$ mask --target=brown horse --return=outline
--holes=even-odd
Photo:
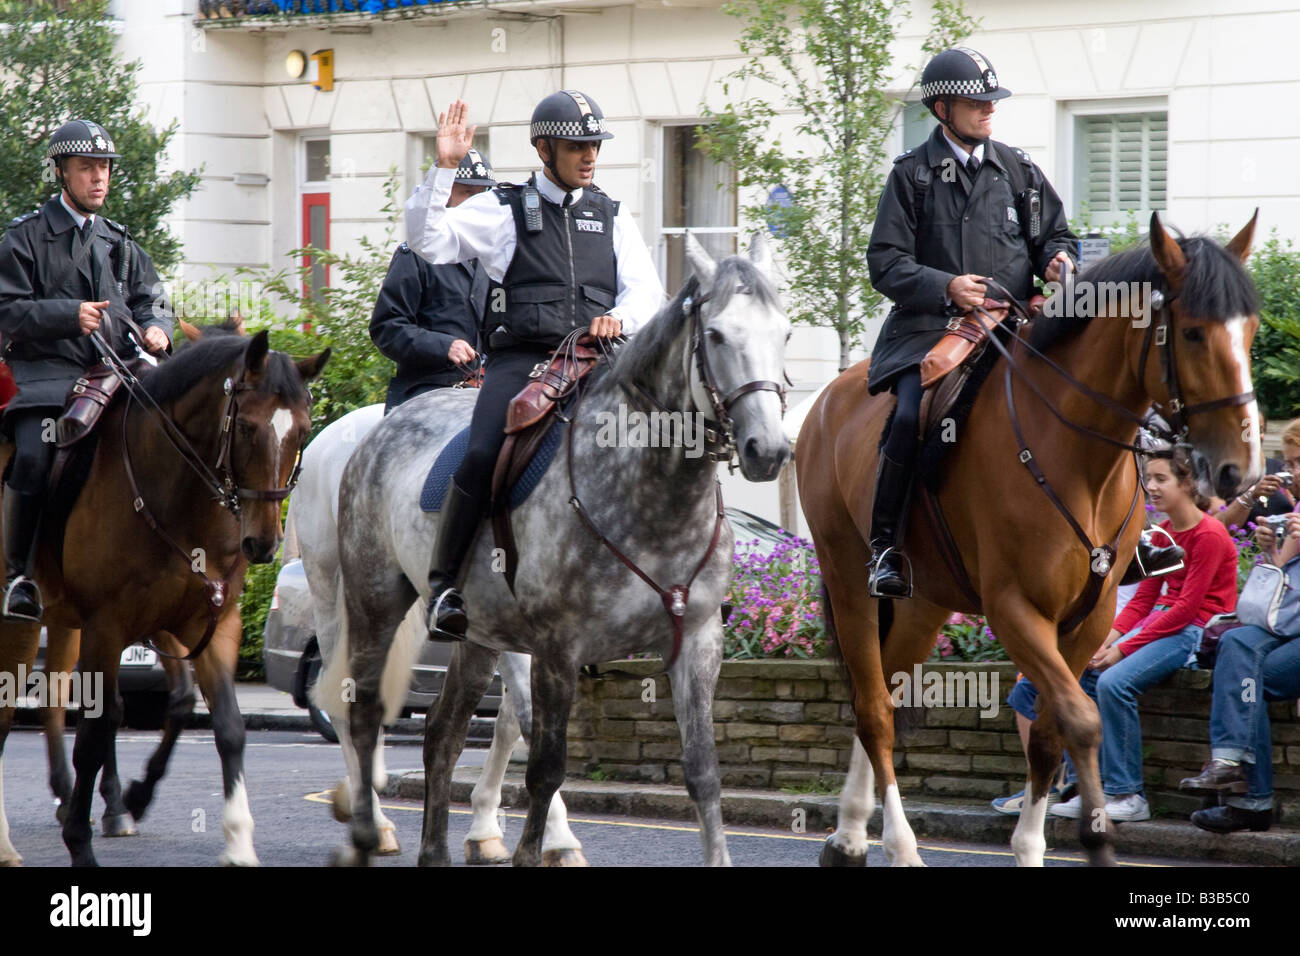
[[[847,370],[826,388],[803,424],[796,451],[799,492],[829,596],[828,617],[850,676],[857,735],[871,767],[856,759],[841,799],[840,826],[823,851],[823,864],[864,864],[873,772],[884,804],[883,845],[892,865],[922,865],[898,792],[892,756],[895,726],[891,693],[931,651],[939,629],[952,612],[983,612],[1013,661],[1040,691],[1030,742],[1026,804],[1011,843],[1020,865],[1043,864],[1045,797],[1065,745],[1075,760],[1084,810],[1079,835],[1094,864],[1114,860],[1097,762],[1101,725],[1097,709],[1078,684],[1079,676],[1112,625],[1117,582],[1137,542],[1141,520],[1127,521],[1139,490],[1131,451],[1142,415],[1154,401],[1183,444],[1192,446],[1222,484],[1254,481],[1262,466],[1248,351],[1258,322],[1256,293],[1244,269],[1255,227],[1254,217],[1225,248],[1204,237],[1173,240],[1153,214],[1149,246],[1111,257],[1080,275],[1078,283],[1122,283],[1139,293],[1108,313],[1034,321],[1027,339],[1060,369],[1030,352],[1023,332],[1009,347],[1015,371],[999,356],[948,456],[937,486],[938,520],[924,507],[919,487],[909,508],[905,549],[913,562],[914,597],[896,601],[872,599],[866,590],[872,484],[881,432],[895,402],[889,394],[868,397],[866,362]],[[967,578],[941,545],[944,518]],[[1036,468],[1062,504],[1055,506],[1033,473]],[[1091,547],[1113,543],[1113,553]],[[1063,509],[1079,524],[1073,531]]]
[[[252,337],[216,336],[196,343],[141,378],[142,387],[116,401],[105,413],[86,484],[68,515],[60,543],[44,535],[37,550],[36,573],[45,601],[47,625],[81,630],[81,672],[102,681],[103,706],[84,710],[78,722],[73,761],[76,776],[62,833],[75,865],[94,865],[89,814],[95,780],[105,761],[122,712],[116,677],[122,649],[142,637],[166,630],[195,657],[197,679],[211,710],[224,781],[225,863],[256,864],[243,770],[244,730],[231,682],[238,645],[238,597],[246,564],[271,561],[281,540],[280,505],[293,481],[299,451],[310,429],[307,383],[323,368],[330,350],[297,362],[269,349],[265,332]],[[35,624],[0,624],[0,675],[31,667],[38,632]],[[17,861],[0,802],[0,861]],[[0,707],[0,758],[13,715],[13,706]]]

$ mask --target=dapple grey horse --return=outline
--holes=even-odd
[[[323,665],[311,697],[338,728],[347,774],[333,792],[334,816],[344,823],[351,819],[350,781],[358,780],[357,760],[348,729],[348,702],[352,695],[343,692],[348,672],[348,648],[338,553],[338,491],[345,465],[361,440],[383,419],[383,404],[356,409],[324,428],[304,450],[302,478],[291,500],[285,538],[295,540],[312,595],[317,639]],[[474,813],[465,848],[466,860],[473,865],[509,861],[497,813],[509,757],[523,727],[530,728],[529,658],[523,654],[503,653],[498,666],[506,689],[485,768],[470,798]],[[406,698],[413,664],[426,640],[422,600],[404,619],[385,668],[381,686],[386,723],[395,719]],[[585,865],[580,843],[569,828],[563,800],[555,794],[542,848],[547,864],[560,866]],[[374,803],[374,820],[380,835],[379,854],[400,853],[395,826]],[[373,776],[380,789],[386,779],[382,739],[375,751]]]
[[[682,743],[684,780],[698,811],[706,863],[728,865],[711,709],[724,644],[719,610],[732,574],[732,533],[722,513],[715,459],[677,433],[677,441],[611,439],[610,422],[658,411],[660,423],[711,420],[749,480],[773,480],[790,453],[781,425],[784,346],[791,330],[768,276],[770,257],[761,234],[751,245],[750,260],[732,256],[716,264],[693,239],[686,244],[697,277],[621,349],[609,372],[585,388],[567,437],[535,490],[512,514],[519,565],[511,592],[489,531],[481,531],[466,560],[463,588],[470,620],[467,643],[456,645],[442,696],[427,726],[424,748],[426,792],[420,865],[448,865],[446,837],[450,772],[464,742],[468,721],[502,650],[532,653],[532,735],[526,781],[531,803],[513,860],[518,866],[539,864],[546,811],[565,774],[566,729],[580,666],[649,651],[665,656]],[[372,760],[382,715],[381,679],[398,627],[418,597],[427,597],[426,575],[436,519],[416,506],[422,484],[442,446],[469,421],[473,395],[442,390],[415,398],[385,418],[362,442],[348,462],[340,489],[339,542],[355,698],[350,727],[361,773],[353,794],[352,845],[337,853],[337,863],[363,863],[380,844],[372,809]],[[615,546],[657,585],[653,588],[614,556]]]

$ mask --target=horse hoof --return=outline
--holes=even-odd
[[[12,857],[0,859],[0,867],[21,867],[22,865],[23,859],[20,854]]]
[[[228,851],[224,851],[220,854],[218,862],[221,867],[260,867],[260,862],[255,853],[250,856],[236,856]]]
[[[394,827],[381,828],[379,832],[379,845],[375,852],[377,855],[384,856],[400,855],[401,851]]]
[[[351,819],[349,795],[346,793],[344,783],[340,782],[331,792],[331,808],[335,821],[342,823],[350,823]]]
[[[352,846],[346,845],[333,850],[330,856],[329,865],[335,867],[363,867],[367,865],[367,858]]]
[[[134,820],[138,821],[143,818],[150,802],[150,797],[146,795],[143,783],[132,780],[123,796],[123,803]]]
[[[580,849],[567,848],[544,851],[542,857],[542,867],[585,867],[589,865]]]
[[[102,819],[102,833],[104,837],[109,838],[135,836],[139,833],[128,813],[118,815],[105,815]]]
[[[865,867],[867,863],[867,857],[865,853],[860,856],[849,854],[833,844],[832,840],[828,838],[822,849],[819,859],[819,867]]]
[[[465,844],[465,856],[467,865],[492,865],[510,862],[510,854],[503,840],[495,837],[482,840],[474,840],[466,839]]]

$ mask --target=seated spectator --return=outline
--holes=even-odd
[[[1247,528],[1249,523],[1258,523],[1262,516],[1287,513],[1295,506],[1295,483],[1287,484],[1283,476],[1300,474],[1300,418],[1288,424],[1281,434],[1282,459],[1267,459],[1265,466],[1266,473],[1255,485],[1226,502],[1222,510],[1211,510],[1216,518],[1229,527]]]
[[[1211,759],[1198,776],[1182,780],[1181,788],[1227,792],[1223,805],[1193,813],[1191,819],[1197,827],[1221,834],[1242,830],[1263,831],[1270,829],[1273,813],[1273,781],[1270,726],[1266,703],[1300,697],[1300,642],[1295,635],[1277,636],[1256,626],[1245,626],[1228,631],[1220,640],[1214,672],[1211,720]],[[1255,537],[1267,559],[1280,566],[1300,554],[1300,513],[1293,512],[1288,518],[1286,542],[1279,553],[1272,529],[1262,525]]]
[[[1184,569],[1139,583],[1137,593],[1116,619],[1104,643],[1091,660],[1081,682],[1097,701],[1102,719],[1100,766],[1107,815],[1114,821],[1143,820],[1151,818],[1142,783],[1141,731],[1137,703],[1138,696],[1183,666],[1193,664],[1203,625],[1214,615],[1233,611],[1236,602],[1237,553],[1226,527],[1202,510],[1207,503],[1197,492],[1190,462],[1152,457],[1145,465],[1145,483],[1153,507],[1169,516],[1161,525],[1186,552]],[[1082,811],[1080,796],[1051,808],[1052,814],[1076,819]]]

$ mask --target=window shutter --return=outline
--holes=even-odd
[[[1167,162],[1167,113],[1146,113],[1082,117],[1083,156],[1086,164],[1082,194],[1092,212],[1107,214],[1164,209],[1166,200]]]

